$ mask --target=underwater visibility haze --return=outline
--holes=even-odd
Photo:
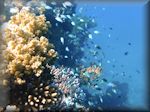
[[[114,110],[148,110],[147,78],[146,53],[146,29],[146,1],[132,3],[122,2],[94,2],[70,0],[57,1],[55,0],[1,0],[0,5],[0,28],[1,26],[0,38],[0,111],[9,111],[14,112],[25,111],[57,111],[55,110],[64,111],[68,110],[77,111],[93,111]]]

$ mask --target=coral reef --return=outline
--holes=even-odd
[[[54,49],[54,46],[50,43],[49,42],[47,38],[43,36],[46,31],[47,31],[49,26],[50,26],[50,22],[47,22],[44,15],[41,15],[37,16],[34,14],[26,10],[22,9],[19,13],[11,17],[10,21],[8,22],[6,26],[5,33],[3,34],[4,42],[6,43],[6,47],[4,51],[4,57],[7,61],[7,67],[6,71],[8,78],[9,76],[10,96],[10,104],[15,105],[16,105],[22,110],[28,110],[26,111],[32,110],[36,111],[46,109],[46,107],[50,105],[51,104],[56,104],[59,100],[61,97],[60,93],[58,92],[56,88],[49,86],[50,83],[53,77],[48,74],[46,74],[47,69],[45,67],[46,64],[52,64],[53,62],[57,57],[57,53]]]
[[[50,74],[54,76],[54,79],[52,84],[59,88],[59,89],[62,93],[63,95],[61,103],[60,102],[59,107],[62,111],[63,109],[74,108],[72,107],[76,108],[76,104],[78,103],[78,100],[82,100],[83,97],[84,99],[85,94],[84,94],[82,89],[80,87],[80,80],[79,76],[78,71],[71,68],[67,68],[62,66],[61,67],[57,67],[53,65],[51,66],[47,65],[48,70],[49,68]]]
[[[43,31],[47,31],[47,28],[48,26],[46,21],[44,15],[36,16],[33,14],[25,10],[21,10],[17,15],[12,16],[10,21],[9,22],[6,30],[5,31],[5,35],[4,37],[7,43],[8,43],[7,46],[5,53],[5,57],[9,63],[7,69],[8,67],[8,71],[7,72],[15,76],[16,78],[16,83],[20,84],[25,83],[25,80],[20,79],[24,77],[24,75],[29,75],[34,74],[38,77],[41,75],[44,68],[43,62],[44,63],[50,61],[56,58],[57,54],[57,53],[54,49],[53,45],[49,43],[47,38],[43,36],[41,36],[41,33],[43,33]]]
[[[24,110],[28,111],[32,111],[33,109],[33,111],[46,110],[50,109],[51,111],[51,107],[56,107],[57,104],[59,104],[57,103],[61,101],[61,92],[58,91],[57,88],[49,86],[50,85],[46,84],[44,82],[42,83],[39,84],[39,83],[33,85],[27,92],[29,92],[28,97],[27,95],[27,99],[24,103],[23,100],[24,99],[19,99],[21,100],[17,103],[23,102],[24,104]]]
[[[56,85],[57,85],[60,90],[61,88],[61,90],[66,96],[74,93],[76,90],[77,89],[79,88],[79,79],[77,78],[78,74],[74,72],[71,68],[67,68],[63,67],[57,68],[55,66],[51,66],[47,65],[48,69],[49,67],[50,73],[50,74],[54,75],[54,83],[56,83]],[[73,87],[74,89],[71,88]]]
[[[85,103],[86,95],[82,87],[83,82],[90,83],[99,76],[102,70],[100,66],[95,65],[85,68],[86,67],[81,68],[77,65],[81,64],[81,59],[84,53],[82,48],[88,40],[90,33],[88,29],[96,26],[95,21],[92,19],[81,16],[76,14],[75,10],[76,6],[73,1],[64,1],[56,2],[55,0],[49,1],[45,0],[46,2],[42,0],[26,0],[22,1],[14,0],[9,0],[5,3],[9,10],[9,14],[6,17],[11,19],[6,23],[6,28],[0,43],[5,43],[7,46],[0,44],[0,45],[4,52],[0,54],[2,58],[1,63],[5,63],[0,66],[0,72],[3,79],[6,78],[2,83],[10,87],[8,100],[10,105],[6,106],[6,110],[13,111],[11,110],[22,111],[37,111],[48,110],[46,111],[65,110],[71,108],[77,109],[80,108],[84,109],[83,102]],[[93,106],[91,102],[88,102],[91,107]]]
[[[86,100],[86,92],[84,92],[82,87],[84,83],[84,85],[89,85],[87,84],[91,83],[90,87],[95,88],[92,84],[92,81],[93,83],[95,79],[99,79],[98,78],[101,74],[101,67],[97,65],[92,65],[86,68],[82,68],[81,70],[78,68],[75,69],[62,66],[61,67],[57,67],[54,65],[50,65],[49,67],[48,63],[46,66],[49,70],[51,75],[55,76],[52,84],[59,88],[63,95],[61,103],[59,105],[60,110],[64,110],[72,108],[76,109],[74,110],[81,108],[84,110],[85,108],[83,105]]]

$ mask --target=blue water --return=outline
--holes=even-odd
[[[96,27],[90,31],[98,30],[101,33],[97,35],[93,33],[93,41],[97,44],[101,46],[103,52],[104,52],[105,56],[102,60],[103,76],[107,77],[110,81],[118,81],[123,84],[127,84],[127,88],[122,88],[122,90],[126,89],[127,93],[127,97],[124,102],[126,106],[133,109],[137,109],[138,108],[143,109],[147,108],[147,86],[146,59],[146,19],[145,6],[146,2],[132,3],[112,3],[92,2],[77,2],[77,13],[90,17],[93,17],[97,23],[97,27]]]

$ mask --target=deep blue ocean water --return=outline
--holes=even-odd
[[[88,2],[84,1],[86,2],[77,2],[77,13],[90,17],[94,18],[98,26],[91,30],[91,32],[97,29],[100,33],[96,35],[96,34],[93,33],[93,38],[92,40],[95,44],[100,45],[105,56],[102,60],[102,67],[103,71],[102,76],[106,77],[111,81],[117,81],[121,84],[123,84],[127,86],[122,86],[121,90],[125,92],[124,96],[126,96],[123,102],[124,102],[127,107],[134,109],[140,108],[144,109],[147,108],[147,84],[146,61],[146,10],[145,12],[146,6],[146,2],[125,3],[123,2],[119,3],[115,2],[110,3],[98,2]],[[118,99],[113,99],[117,102]]]

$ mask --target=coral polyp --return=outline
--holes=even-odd
[[[44,110],[48,110],[48,108],[51,108],[49,107],[54,106],[54,108],[57,104],[57,103],[61,101],[61,93],[56,89],[58,88],[52,87],[48,86],[50,85],[46,85],[42,83],[41,84],[37,84],[33,89],[32,87],[32,91],[28,97],[27,102],[25,102],[25,108],[27,111],[31,110],[29,111],[33,110],[35,111]]]

